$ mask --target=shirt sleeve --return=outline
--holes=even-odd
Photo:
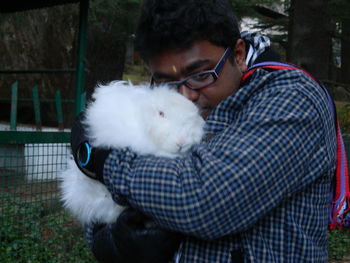
[[[257,221],[294,194],[301,191],[325,173],[329,167],[322,150],[324,137],[324,123],[319,111],[311,99],[297,89],[266,94],[245,107],[227,127],[212,137],[209,141],[201,143],[185,156],[173,159],[148,156],[139,156],[128,149],[116,150],[109,155],[104,167],[104,181],[117,202],[130,205],[153,217],[156,222],[165,227],[204,239],[212,239],[244,231]],[[320,159],[319,166],[312,167],[316,158]],[[308,172],[312,168],[314,172]]]

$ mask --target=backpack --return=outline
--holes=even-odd
[[[328,224],[329,229],[350,229],[350,198],[349,181],[348,168],[346,154],[338,119],[337,117],[336,108],[334,103],[326,88],[311,75],[311,74],[295,65],[277,62],[262,62],[251,66],[243,75],[241,80],[241,84],[247,81],[247,80],[257,69],[261,68],[271,70],[292,69],[301,71],[313,79],[324,91],[328,99],[330,107],[334,117],[337,140],[336,166],[335,175],[334,174],[331,190],[331,199]]]

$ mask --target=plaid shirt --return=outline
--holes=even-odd
[[[336,140],[333,117],[324,91],[312,80],[300,71],[292,70],[281,70],[270,72],[259,68],[252,76],[250,81],[216,107],[206,121],[207,140],[196,146],[185,156],[174,159],[139,156],[127,149],[115,150],[109,155],[104,167],[104,178],[107,186],[116,202],[130,205],[151,216],[161,226],[184,233],[188,236],[182,243],[180,254],[180,262],[193,263],[233,262],[231,252],[237,250],[243,251],[245,262],[296,262],[327,262],[327,224],[330,201],[330,186],[335,167]]]

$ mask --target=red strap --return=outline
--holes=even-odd
[[[249,77],[254,73],[257,68],[258,70],[258,67],[253,67],[255,68],[248,69],[243,75],[241,79],[241,83],[244,83],[247,79]],[[281,69],[292,69],[292,67],[287,66],[271,65],[269,66],[263,66],[259,68],[263,68],[274,69],[280,70]]]
[[[345,151],[344,142],[343,143],[340,127],[337,119],[337,164],[336,168],[335,177],[334,194],[332,198],[331,210],[329,224],[329,228],[332,229],[350,228],[349,222],[345,222],[347,215],[350,211],[350,191],[347,159]]]
[[[280,70],[285,69],[293,69],[302,71],[304,73],[310,77],[315,81],[317,82],[316,80],[311,74],[304,70],[296,66],[292,65],[284,64],[286,65],[268,65],[253,67],[247,70],[243,75],[241,79],[241,84],[243,84],[247,79],[249,77],[255,72],[255,70],[259,68],[270,69]]]

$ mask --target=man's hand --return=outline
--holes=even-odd
[[[74,120],[71,130],[71,147],[73,156],[76,163],[80,170],[89,177],[103,182],[103,170],[104,162],[111,150],[108,149],[94,148],[90,145],[83,122],[84,118],[84,112],[81,112]]]
[[[92,251],[97,259],[101,262],[134,263],[167,263],[172,259],[180,244],[183,236],[181,234],[161,229],[155,225],[151,226],[146,226],[150,221],[149,219],[137,211],[132,209],[128,209],[119,216],[116,223],[114,224],[99,226],[95,227],[94,231]]]

